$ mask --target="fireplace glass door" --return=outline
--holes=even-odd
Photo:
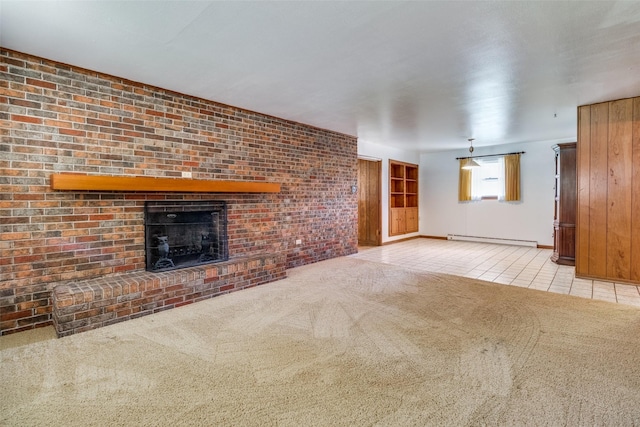
[[[218,201],[147,201],[145,205],[145,226],[146,270],[151,271],[164,271],[209,263],[224,261],[228,260],[227,226],[226,202]]]

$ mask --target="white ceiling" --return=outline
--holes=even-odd
[[[424,151],[467,148],[467,138],[476,137],[475,146],[534,141],[557,142],[576,139],[576,106],[640,95],[640,2],[482,1],[273,2],[213,1],[0,1],[0,43],[3,47],[208,99],[356,136],[365,141]]]

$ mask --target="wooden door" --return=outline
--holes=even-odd
[[[405,208],[406,213],[405,224],[405,233],[415,232],[419,231],[418,208],[416,207]]]
[[[394,235],[405,234],[406,232],[406,208],[390,208],[390,227],[389,234],[390,236]]]
[[[381,161],[374,161],[358,159],[358,244],[361,246],[377,246],[381,244]]]

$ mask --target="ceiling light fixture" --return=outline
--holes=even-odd
[[[469,156],[468,160],[469,160],[466,165],[461,168],[463,169],[471,169],[476,168],[481,166]],[[474,138],[470,138],[468,140],[470,143],[469,151],[472,155],[474,150],[472,143],[473,145],[473,142]]]

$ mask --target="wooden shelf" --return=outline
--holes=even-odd
[[[399,235],[418,231],[419,226],[418,215],[418,165],[390,160],[389,169],[390,173],[389,214],[389,236]]]
[[[51,174],[51,189],[63,191],[113,191],[136,192],[184,192],[207,193],[280,193],[280,183],[237,181],[200,180],[179,178],[139,177],[101,176],[93,176],[78,174]]]

